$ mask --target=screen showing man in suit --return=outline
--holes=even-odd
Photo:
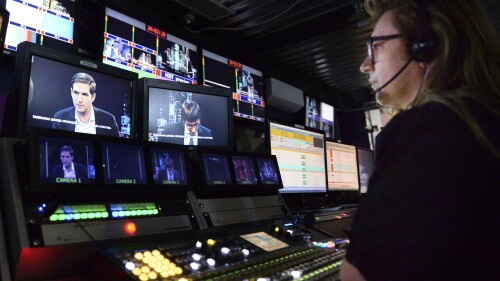
[[[75,122],[69,123],[54,121],[51,128],[67,130],[83,133],[92,134],[96,134],[99,130],[99,134],[117,136],[119,136],[119,129],[114,115],[108,112],[93,106],[93,103],[96,98],[96,83],[93,77],[86,73],[81,72],[75,74],[71,80],[71,95],[73,103],[73,106],[60,110],[53,115],[56,120],[75,120]]]
[[[74,152],[72,147],[65,145],[61,147],[59,156],[61,163],[52,169],[52,176],[58,182],[80,183],[88,181],[89,175],[85,166],[81,164],[74,162]]]
[[[155,184],[164,185],[187,185],[187,179],[184,155],[182,151],[170,149],[157,148],[153,148],[151,152],[153,174]]]
[[[151,141],[194,146],[227,146],[229,141],[228,110],[228,98],[221,96],[187,92],[155,88],[149,88],[148,127],[148,140]]]

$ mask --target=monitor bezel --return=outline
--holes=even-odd
[[[15,85],[17,95],[16,102],[18,110],[18,118],[17,131],[19,135],[26,135],[29,130],[38,127],[29,127],[27,124],[29,89],[31,70],[31,60],[32,56],[36,56],[71,66],[80,68],[83,70],[89,70],[120,79],[129,80],[131,84],[130,91],[131,98],[130,99],[131,120],[130,124],[131,128],[130,135],[131,139],[137,138],[137,132],[136,128],[138,123],[137,117],[137,97],[135,84],[137,80],[137,74],[116,68],[81,57],[66,53],[60,52],[56,50],[42,46],[37,45],[30,42],[22,42],[18,47],[16,58],[15,73],[16,78]],[[55,129],[48,130],[61,131]],[[79,135],[88,135],[82,133]],[[95,137],[100,135],[91,135]]]
[[[223,146],[209,146],[199,145],[195,146],[185,145],[189,147],[210,147],[216,149],[221,149],[232,150],[234,147],[234,136],[232,112],[232,97],[230,91],[222,88],[206,87],[199,85],[195,85],[148,78],[140,78],[138,84],[138,92],[142,98],[142,104],[143,112],[142,121],[142,127],[140,130],[142,133],[142,139],[148,142],[149,126],[149,88],[156,88],[165,90],[169,90],[189,92],[204,95],[209,95],[223,97],[227,99],[227,118],[228,122],[227,126],[227,145]],[[158,142],[165,144],[172,144],[167,142]]]
[[[323,196],[327,194],[328,190],[328,186],[326,164],[326,154],[325,150],[326,146],[326,141],[325,132],[321,130],[315,129],[300,125],[276,120],[267,119],[266,125],[267,141],[267,151],[272,154],[271,145],[271,123],[274,123],[280,125],[302,130],[323,135],[323,145],[324,145],[323,149],[325,176],[325,189],[321,191],[308,192],[303,190],[293,192],[285,191],[286,187],[282,186],[284,187],[280,191],[281,194],[287,196],[291,196],[299,194],[310,194],[314,196]]]

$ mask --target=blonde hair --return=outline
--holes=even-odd
[[[442,0],[366,0],[365,9],[376,22],[386,11],[394,11],[393,23],[407,41],[408,49],[417,31],[421,13],[426,13],[427,25],[433,34],[436,41],[433,58],[428,64],[428,71],[425,82],[425,87],[415,101],[414,106],[421,105],[429,101],[437,101],[447,106],[459,116],[464,121],[481,144],[496,157],[500,159],[500,151],[484,134],[479,123],[470,108],[471,101],[481,104],[484,109],[490,111],[495,118],[500,118],[500,47],[500,40],[483,7],[475,0],[458,0],[452,1]],[[425,11],[419,11],[421,6],[425,7]],[[417,2],[422,1],[422,6]]]

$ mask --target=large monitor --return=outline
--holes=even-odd
[[[324,193],[327,189],[325,155],[325,140],[323,132],[295,127],[270,121],[269,124],[269,133],[271,154],[276,155],[283,182],[284,189],[279,190],[283,193]]]
[[[18,43],[26,41],[69,52],[72,50],[75,18],[74,20],[75,0],[46,1],[34,0],[6,0],[6,9],[10,12],[10,16],[4,48],[8,50],[16,51]]]
[[[0,44],[3,46],[5,43],[5,39],[8,23],[9,25],[9,20],[10,14],[6,9],[0,6]],[[3,52],[0,52],[0,58],[2,53]]]
[[[328,191],[358,191],[360,187],[358,177],[358,171],[356,151],[356,146],[352,145],[344,144],[329,140],[326,140],[326,147],[327,170],[328,176]]]
[[[135,131],[134,102],[134,82],[137,78],[136,74],[68,54],[63,53],[27,42],[23,42],[18,50],[16,60],[16,85],[19,95],[19,131],[23,132],[27,129],[33,127],[44,128],[90,134],[113,136],[127,138],[134,137]]]
[[[193,146],[212,146],[229,149],[233,149],[233,134],[231,110],[232,99],[228,90],[224,89],[185,84],[146,78],[141,78],[139,82],[139,90],[144,99],[144,117],[143,128],[144,138],[150,141]]]
[[[373,172],[374,166],[374,158],[373,151],[361,147],[357,147],[357,159],[359,175],[360,189],[360,193],[367,193],[368,187],[369,179]]]
[[[307,127],[324,131],[327,138],[334,138],[334,107],[324,102],[322,102],[312,97],[306,96],[306,109],[305,124]]]
[[[202,49],[203,77],[203,85],[230,89],[233,94],[234,103],[233,104],[233,115],[239,117],[249,120],[253,120],[261,122],[265,122],[265,111],[264,92],[263,77],[262,72],[232,60],[223,57]]]
[[[103,55],[103,63],[138,73],[139,77],[153,78],[186,83],[191,84],[197,84],[198,68],[199,57],[196,46],[149,24],[137,20],[110,8],[106,7],[105,12]]]

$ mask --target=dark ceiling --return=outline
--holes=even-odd
[[[212,51],[264,72],[265,77],[274,77],[303,90],[306,94],[320,98],[342,108],[343,101],[369,91],[366,79],[359,71],[359,65],[366,54],[365,41],[372,29],[367,16],[362,9],[362,0],[147,0],[117,0],[112,2],[131,13],[146,17],[163,26],[179,37]],[[483,0],[497,28],[500,26],[500,0]],[[207,17],[220,17],[216,21]]]

